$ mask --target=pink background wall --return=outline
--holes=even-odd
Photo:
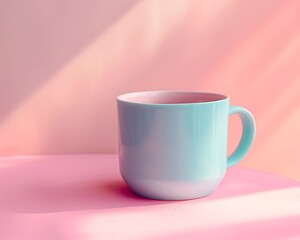
[[[220,92],[230,96],[232,104],[245,106],[253,112],[257,121],[257,136],[253,149],[241,165],[278,173],[300,180],[300,126],[300,1],[272,0],[259,1],[221,0],[210,1],[168,0],[114,0],[108,1],[84,0],[39,1],[35,0],[19,1],[1,0],[0,5],[0,155],[75,153],[116,152],[117,135],[115,98],[119,94],[130,91],[176,89]],[[238,142],[241,129],[238,119],[233,117],[230,126],[230,152]]]

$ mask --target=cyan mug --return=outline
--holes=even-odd
[[[123,94],[117,98],[119,123],[119,153],[120,173],[127,185],[137,194],[149,198],[164,200],[180,200],[197,198],[206,196],[213,193],[224,177],[226,169],[238,163],[248,152],[253,142],[255,134],[255,121],[251,113],[243,107],[230,106],[229,97],[219,94],[211,93],[180,91],[149,91]],[[228,128],[229,115],[236,114],[242,119],[243,131],[238,148],[227,158]]]

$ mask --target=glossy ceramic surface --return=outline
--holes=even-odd
[[[255,123],[252,115],[246,109],[239,107],[230,107],[228,97],[217,94],[190,92],[180,92],[161,91],[157,92],[145,92],[125,94],[118,97],[119,131],[119,149],[120,171],[124,180],[134,192],[145,197],[157,199],[174,200],[191,199],[206,196],[213,192],[224,177],[227,167],[234,165],[245,156],[252,144],[255,133]],[[228,119],[231,114],[239,114],[243,123],[243,135],[236,151],[227,159]]]

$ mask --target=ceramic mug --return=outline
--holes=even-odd
[[[117,97],[119,125],[119,162],[121,176],[130,188],[137,194],[148,198],[166,200],[180,200],[197,198],[206,196],[214,192],[226,173],[226,169],[238,163],[248,152],[253,142],[255,134],[255,121],[251,113],[243,107],[230,106],[228,96],[214,93],[180,91],[150,91],[146,92],[127,93]],[[229,115],[236,114],[242,119],[243,131],[238,148],[227,158],[228,128]]]

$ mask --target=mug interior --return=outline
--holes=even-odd
[[[151,92],[137,92],[124,94],[118,97],[118,100],[135,103],[148,104],[181,104],[196,103],[211,102],[223,100],[227,98],[227,96],[219,94],[214,93],[196,92],[188,92],[156,91]]]

